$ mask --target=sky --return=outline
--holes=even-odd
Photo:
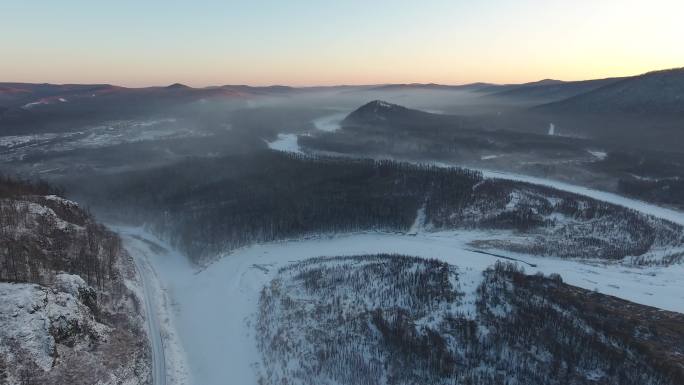
[[[450,0],[372,0],[280,0],[225,1],[135,0],[100,1],[84,0],[0,0],[0,81],[68,83],[107,83],[128,86],[164,85],[178,82],[194,86],[233,84],[267,85],[280,84],[292,86],[429,82],[455,85],[473,82],[517,83],[548,78],[571,80],[633,75],[653,70],[684,66],[684,51],[681,40],[684,35],[684,0],[484,0],[480,1]]]

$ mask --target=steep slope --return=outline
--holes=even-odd
[[[120,239],[95,221],[74,203],[57,196],[50,186],[3,179],[0,183],[0,377],[4,384],[121,384],[146,384],[150,379],[149,349],[147,345],[137,295],[136,277],[131,260],[122,248]]]
[[[341,126],[354,127],[360,127],[368,133],[389,131],[390,134],[405,134],[425,132],[439,132],[452,131],[456,129],[475,129],[480,127],[474,120],[458,115],[437,114],[409,108],[379,100],[375,100],[363,105],[350,113],[346,118],[341,121]]]
[[[379,100],[374,100],[360,107],[348,115],[342,122],[343,125],[348,125],[359,124],[363,125],[370,124],[406,124],[417,121],[428,122],[436,120],[444,120],[443,116],[409,108]]]

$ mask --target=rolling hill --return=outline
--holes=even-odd
[[[615,81],[588,92],[582,93],[564,100],[540,106],[536,110],[548,113],[563,114],[623,114],[664,117],[684,117],[684,68],[672,69],[652,72]]]

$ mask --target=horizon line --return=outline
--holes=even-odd
[[[192,89],[204,89],[228,87],[244,87],[257,88],[284,87],[296,89],[319,88],[367,87],[398,86],[433,86],[456,87],[464,87],[474,85],[492,85],[499,86],[532,84],[547,81],[553,81],[567,83],[574,82],[635,77],[652,73],[676,70],[684,70],[684,66],[653,70],[632,75],[622,76],[613,76],[574,80],[564,80],[548,77],[526,82],[516,83],[498,83],[483,81],[478,81],[458,84],[450,83],[426,82],[355,83],[329,84],[290,85],[281,83],[276,83],[264,85],[244,84],[215,84],[203,86],[191,86],[181,82],[174,82],[170,84],[162,85],[134,86],[125,86],[107,82],[81,83],[67,82],[63,83],[55,82],[6,81],[0,81],[0,84],[16,84],[39,85],[66,86],[74,85],[83,86],[107,86],[130,89],[167,88],[175,86],[180,86]]]

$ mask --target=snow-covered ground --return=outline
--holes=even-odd
[[[518,174],[481,169],[480,170],[486,178],[495,178],[509,180],[519,181],[551,187],[560,190],[587,196],[594,199],[607,202],[628,208],[682,225],[684,225],[684,213],[676,210],[670,209],[635,199],[626,197],[613,193],[593,189],[586,187],[574,185],[550,179],[536,177]]]
[[[607,153],[605,151],[597,150],[587,150],[588,152],[598,160],[603,160],[607,157]]]
[[[302,153],[299,146],[298,142],[298,138],[296,134],[283,134],[279,134],[276,140],[271,142],[267,142],[269,148],[279,151],[297,153]]]
[[[139,297],[144,301],[145,315],[153,362],[153,385],[177,385],[194,383],[190,380],[190,374],[187,364],[187,358],[176,327],[175,322],[173,293],[168,292],[168,286],[161,283],[171,281],[183,281],[174,279],[168,270],[162,269],[165,265],[191,275],[193,270],[186,258],[175,252],[170,248],[162,248],[150,242],[156,241],[153,237],[137,228],[116,227],[112,226],[122,237],[126,249],[134,259],[137,272],[141,279]]]
[[[148,276],[153,272],[147,267],[148,262],[142,259],[139,254],[134,258],[137,274],[141,277],[142,295],[142,299],[144,302],[148,338],[150,342],[152,361],[152,375],[153,385],[166,385],[166,363],[160,324],[158,319],[159,315],[154,305],[157,302],[153,296],[152,289],[148,287],[154,280]]]
[[[205,136],[211,134],[185,127],[172,118],[158,119],[127,121],[116,121],[97,126],[87,127],[75,132],[33,134],[27,135],[0,136],[0,160],[9,161],[22,158],[32,153],[60,152],[78,149],[86,149],[106,147],[127,143],[168,139]]]
[[[472,299],[481,278],[481,272],[496,262],[498,257],[469,250],[469,241],[488,238],[489,233],[470,231],[425,233],[417,225],[412,234],[366,233],[339,235],[255,245],[237,250],[199,271],[189,265],[186,259],[162,241],[140,229],[120,228],[130,252],[142,255],[154,270],[160,286],[173,306],[173,312],[166,310],[172,319],[167,325],[176,325],[179,339],[168,344],[183,344],[175,350],[187,352],[187,363],[195,384],[210,385],[227,383],[256,384],[260,358],[253,333],[255,313],[261,288],[273,278],[277,269],[287,264],[313,257],[387,253],[395,253],[442,260],[458,267],[463,274],[463,287],[467,299]],[[534,265],[525,267],[528,273],[559,273],[566,283],[654,307],[684,313],[684,265],[638,268],[615,264],[585,263],[569,260],[500,253]],[[630,208],[684,225],[684,213],[614,194],[546,179],[480,169],[485,177],[521,181],[552,187]],[[295,134],[280,134],[277,140],[269,143],[269,147],[276,150],[301,153]]]
[[[173,307],[174,312],[166,311],[173,319],[167,324],[176,326],[179,338],[176,342],[165,340],[165,347],[178,342],[187,354],[187,362],[195,384],[210,385],[227,383],[256,384],[256,373],[260,357],[255,345],[253,322],[261,287],[272,279],[278,268],[292,262],[314,257],[384,253],[396,253],[443,260],[458,267],[464,273],[463,281],[466,298],[471,298],[481,279],[481,271],[496,262],[497,257],[467,250],[469,241],[488,236],[480,232],[446,232],[409,235],[370,232],[255,245],[235,251],[200,271],[191,267],[183,256],[173,251],[169,245],[140,229],[120,228],[129,252],[142,254],[154,270],[161,286]],[[529,263],[536,264],[535,268],[526,267],[527,272],[559,273],[566,283],[633,301],[673,311],[684,312],[684,266],[633,268],[617,265],[587,264],[573,261],[510,254]]]

